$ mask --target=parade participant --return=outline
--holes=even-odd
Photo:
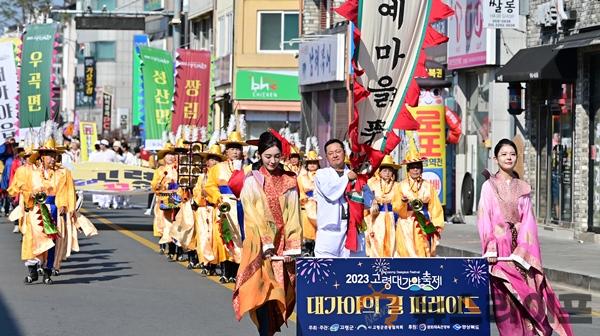
[[[120,162],[117,156],[113,150],[109,148],[109,143],[107,139],[102,139],[99,144],[99,150],[90,155],[89,162]],[[98,202],[98,209],[109,209],[112,205],[116,210],[117,206],[116,199],[113,195],[105,194],[97,194],[94,200]]]
[[[220,222],[217,217],[217,212],[216,205],[207,201],[207,194],[204,188],[208,180],[208,170],[219,163],[225,160],[225,156],[221,154],[221,146],[212,141],[210,142],[215,144],[209,144],[209,149],[206,153],[206,159],[203,173],[199,176],[193,191],[194,200],[197,207],[196,214],[196,224],[197,244],[196,249],[198,261],[203,265],[202,269],[202,273],[206,275],[216,275],[216,268],[229,259],[221,235]]]
[[[301,157],[303,153],[300,150],[296,145],[292,145],[290,149],[291,149],[289,158],[286,161],[285,166],[284,164],[285,170],[292,172],[298,176],[299,176],[305,172],[302,166]]]
[[[478,213],[478,226],[483,253],[491,265],[490,272],[491,291],[494,307],[495,321],[501,336],[516,335],[551,335],[553,331],[559,335],[574,335],[568,320],[568,313],[560,307],[560,303],[545,275],[541,262],[541,256],[537,230],[537,223],[530,198],[531,188],[526,182],[519,179],[514,170],[517,160],[517,146],[509,139],[501,139],[494,149],[494,159],[499,167],[498,172],[487,180],[482,187]],[[510,261],[498,261],[500,257],[512,259]]]
[[[29,274],[25,280],[28,284],[38,279],[37,268],[43,267],[43,280],[47,285],[52,283],[51,274],[58,274],[62,260],[70,255],[72,251],[79,251],[76,233],[72,222],[66,218],[72,216],[75,209],[75,192],[73,180],[69,171],[56,164],[56,157],[61,154],[54,138],[60,135],[55,132],[56,128],[51,120],[41,126],[42,138],[44,145],[34,151],[29,160],[32,165],[30,180],[23,185],[21,194],[24,206],[23,216],[28,218],[22,222],[26,225],[23,229],[24,233],[22,255],[29,270]]]
[[[14,159],[15,153],[16,142],[14,137],[10,137],[5,140],[4,144],[0,145],[0,159],[3,163],[3,167],[0,178],[0,190],[1,196],[0,200],[1,205],[5,212],[5,216],[9,215],[11,203],[11,199],[6,191],[9,187],[11,166]]]
[[[348,183],[357,180],[357,174],[346,166],[345,159],[344,144],[339,139],[330,139],[324,147],[329,167],[318,169],[315,175],[315,188],[317,203],[317,229],[314,255],[318,258],[345,257],[353,257],[364,256],[365,250],[364,233],[358,234],[358,249],[354,253],[345,247],[348,230],[349,208],[346,192]]]
[[[15,203],[19,205],[12,211],[11,215],[15,214],[17,218],[13,220],[16,222],[13,232],[14,233],[24,232],[22,230],[24,218],[23,213],[23,209],[25,208],[24,201],[30,196],[31,192],[30,184],[32,168],[32,164],[29,162],[29,158],[33,152],[34,146],[32,132],[28,132],[23,145],[23,151],[19,153],[19,158],[17,161],[21,163],[15,170],[10,182],[10,185],[7,191],[9,195],[15,199]]]
[[[241,257],[242,242],[244,238],[244,217],[242,205],[234,191],[239,193],[245,172],[250,170],[251,166],[243,167],[243,147],[248,145],[243,139],[243,134],[239,131],[234,131],[236,122],[233,115],[229,122],[227,139],[219,141],[220,144],[225,145],[227,160],[219,163],[208,170],[208,178],[205,186],[206,198],[209,203],[215,204],[220,209],[222,205],[229,210],[218,215],[221,223],[220,232],[228,252],[228,260],[223,263],[223,273],[220,279],[220,283],[234,282]],[[243,118],[236,129],[244,129]]]
[[[298,176],[298,183],[300,196],[301,210],[301,215],[303,230],[303,255],[311,257],[314,256],[314,252],[317,224],[317,202],[314,193],[315,186],[314,185],[315,174],[320,167],[319,163],[322,158],[318,155],[318,145],[316,142],[316,138],[314,138],[315,141],[313,150],[307,145],[308,154],[305,156],[306,172]],[[307,139],[307,144],[310,142]]]
[[[160,248],[159,253],[163,254],[167,253],[168,257],[173,260],[176,256],[176,246],[172,241],[170,234],[171,227],[176,215],[176,211],[179,204],[177,195],[178,187],[178,177],[176,156],[175,148],[171,141],[167,141],[164,147],[157,154],[159,160],[163,160],[163,164],[158,167],[155,171],[151,185],[152,190],[155,194],[156,200],[154,210],[153,235],[156,237],[161,237],[159,241]]]
[[[396,180],[396,173],[401,166],[395,163],[390,155],[386,155],[379,167],[378,173],[368,181],[368,185],[374,194],[375,198],[369,212],[365,218],[367,224],[366,241],[366,252],[368,257],[393,257],[395,249],[395,239],[396,223],[398,219],[398,214],[393,208],[393,201],[400,193],[400,185]]]
[[[15,152],[15,157],[11,165],[10,169],[9,184],[9,188],[7,189],[7,193],[9,197],[13,197],[11,194],[10,189],[13,184],[14,178],[16,171],[24,164],[25,158],[24,160],[26,146],[25,141],[21,140],[18,145]],[[14,221],[13,233],[19,233],[19,220]],[[14,197],[13,206],[18,203],[18,197]]]
[[[407,177],[400,182],[400,192],[394,197],[394,209],[398,209],[399,218],[396,224],[396,232],[395,236],[396,246],[396,255],[402,257],[431,257],[436,255],[436,250],[444,224],[444,218],[443,209],[436,189],[430,182],[423,179],[423,162],[426,158],[420,156],[414,138],[411,137],[405,159],[400,163],[407,166]]]
[[[296,177],[293,173],[284,171],[280,163],[282,152],[282,144],[272,133],[266,132],[260,135],[258,150],[261,159],[260,167],[247,175],[240,196],[244,209],[246,236],[243,248],[239,276],[233,296],[233,307],[238,321],[247,312],[258,329],[260,335],[274,335],[292,314],[295,304],[295,266],[292,257],[301,254],[301,245],[302,231],[299,214],[299,198]]]

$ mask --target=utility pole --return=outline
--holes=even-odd
[[[175,59],[177,50],[181,44],[181,0],[174,0],[174,15],[171,24],[173,27],[173,56]]]

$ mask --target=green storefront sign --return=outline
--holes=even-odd
[[[251,100],[274,101],[299,101],[301,98],[299,91],[299,84],[297,75],[283,73],[262,71],[238,70],[235,79],[235,90],[234,95],[236,100]]]

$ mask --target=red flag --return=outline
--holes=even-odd
[[[178,49],[178,55],[176,61],[175,90],[174,99],[174,112],[172,120],[172,129],[175,133],[179,125],[186,124],[200,126],[207,126],[209,105],[210,71],[210,52],[205,50]]]

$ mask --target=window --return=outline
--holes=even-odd
[[[258,33],[259,37],[258,42],[258,51],[261,52],[286,51],[293,51],[298,50],[298,42],[291,44],[288,42],[298,37],[299,23],[299,16],[297,12],[259,12],[259,22]]]
[[[102,10],[105,5],[107,7],[105,8],[109,11],[115,10],[116,6],[116,0],[93,0],[93,7],[91,7],[95,10]]]
[[[97,61],[115,61],[116,57],[116,43],[113,41],[99,41],[95,43],[95,57]]]
[[[192,47],[195,49],[201,49],[210,50],[212,47],[212,32],[213,34],[212,25],[212,20],[209,18],[205,18],[200,20],[199,20],[192,23],[192,28],[193,36]]]
[[[225,56],[231,54],[232,50],[233,42],[233,12],[228,12],[227,14],[223,15],[218,18],[218,33],[217,40],[218,38],[217,53],[217,57]]]

